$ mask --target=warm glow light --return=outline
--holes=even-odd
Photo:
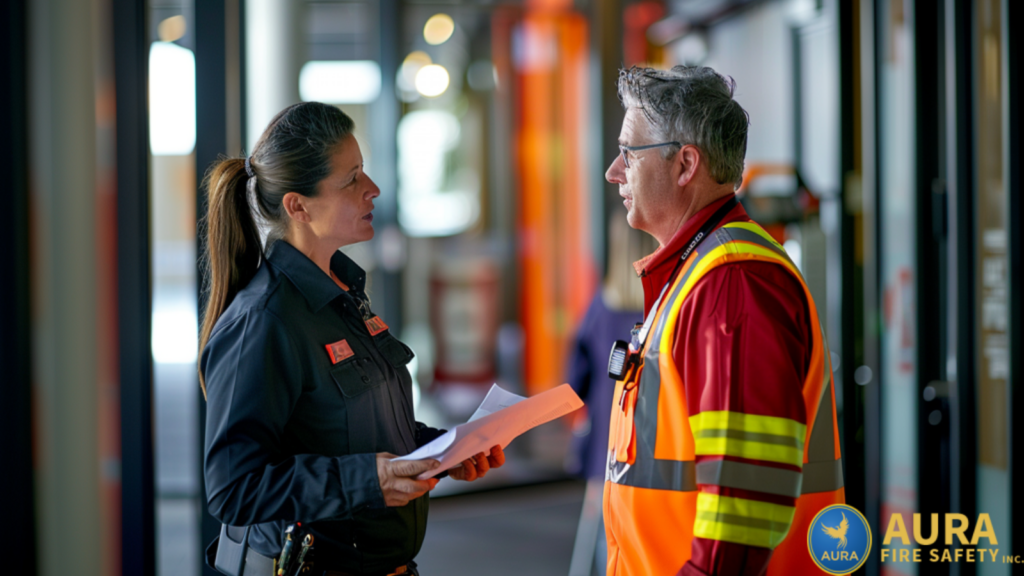
[[[429,55],[422,51],[414,51],[407,55],[399,69],[396,81],[400,97],[405,101],[411,101],[417,99],[418,95],[415,85],[416,74],[425,66],[432,64],[432,61]]]
[[[463,232],[473,225],[479,217],[479,177],[471,170],[463,168],[452,174],[447,173],[450,155],[456,151],[461,140],[459,120],[451,112],[438,110],[421,110],[407,113],[398,124],[399,222],[408,235],[415,237],[446,236]]]
[[[432,61],[429,55],[422,51],[415,51],[408,54],[403,63],[401,69],[401,73],[404,79],[407,80],[410,87],[414,87],[415,77],[419,70],[425,66],[432,64]]]
[[[158,26],[158,37],[161,42],[173,42],[181,38],[185,35],[187,27],[185,18],[181,15],[177,15],[163,20]]]
[[[150,147],[153,155],[189,155],[195,147],[196,129],[195,57],[191,50],[166,42],[156,42],[151,45],[149,65],[149,103]]]
[[[449,39],[454,32],[455,25],[451,17],[446,14],[440,13],[431,17],[425,24],[423,32],[424,37],[427,43],[433,45],[438,45],[443,43]]]
[[[431,64],[420,69],[415,78],[415,87],[420,94],[427,97],[435,97],[444,93],[448,88],[450,79],[447,71],[443,66],[435,64]]]
[[[313,101],[337,104],[364,104],[374,102],[381,92],[381,72],[379,64],[373,61],[310,61],[305,64],[300,72],[299,89],[301,99],[305,101]]]

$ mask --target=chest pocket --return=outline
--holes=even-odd
[[[346,399],[353,399],[372,389],[381,386],[385,377],[371,359],[363,357],[353,357],[332,368],[330,372],[341,392]]]

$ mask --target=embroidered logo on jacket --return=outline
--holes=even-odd
[[[354,356],[354,353],[345,339],[325,346],[334,365],[350,357]]]

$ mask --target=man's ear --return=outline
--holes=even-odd
[[[282,204],[289,218],[298,222],[305,223],[309,223],[311,218],[304,205],[304,197],[298,193],[292,192],[287,192],[282,199]]]
[[[684,145],[677,154],[676,159],[680,167],[680,173],[677,182],[678,187],[683,187],[690,183],[696,175],[699,166],[702,159],[700,151],[695,145]]]

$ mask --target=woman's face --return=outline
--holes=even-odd
[[[339,247],[372,239],[374,234],[372,209],[374,209],[373,199],[380,195],[380,190],[363,171],[363,159],[356,139],[350,134],[337,145],[332,156],[330,174],[318,184],[318,196],[305,199],[304,204],[311,217],[310,226],[317,237],[335,247]]]

